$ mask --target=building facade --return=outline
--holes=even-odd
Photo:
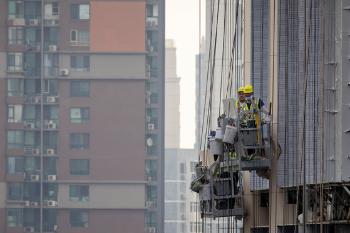
[[[349,121],[349,78],[348,54],[349,50],[348,22],[350,15],[350,1],[346,0],[327,1],[317,0],[269,0],[236,0],[242,7],[242,33],[237,35],[243,37],[243,78],[239,81],[246,84],[251,83],[254,87],[256,96],[264,100],[271,114],[271,131],[274,143],[270,169],[268,174],[262,174],[266,179],[259,178],[255,172],[242,171],[244,208],[243,224],[244,232],[264,233],[315,232],[349,232],[349,175],[349,143]]]
[[[162,233],[164,230],[164,145],[164,135],[165,125],[164,121],[165,115],[165,30],[165,0],[146,0],[146,46],[147,50],[146,63],[146,73],[148,78],[146,82],[146,150],[147,154],[146,161],[146,175],[147,179],[146,192],[146,232],[152,233],[155,232]]]
[[[163,112],[164,42],[164,3],[156,1],[96,1],[92,0],[62,1],[9,0],[0,2],[0,57],[1,113],[0,144],[2,167],[1,171],[0,232],[9,232],[114,232],[117,228],[127,232],[162,232],[163,193],[162,188]],[[156,83],[157,103],[149,102],[149,91],[153,79]],[[156,71],[151,74],[150,63]],[[154,122],[158,127],[149,126]]]

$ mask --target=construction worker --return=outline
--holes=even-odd
[[[238,96],[238,100],[236,100],[236,108],[239,113],[241,108],[241,107],[245,102],[245,95],[244,93],[245,87],[239,87],[237,92]]]
[[[244,90],[245,99],[245,103],[243,107],[245,109],[246,113],[245,119],[247,124],[247,127],[255,127],[259,124],[257,121],[261,122],[259,118],[258,120],[257,117],[258,112],[262,112],[264,115],[264,121],[269,121],[269,115],[268,111],[265,107],[265,105],[263,101],[259,98],[254,97],[254,90],[252,85],[247,85]]]

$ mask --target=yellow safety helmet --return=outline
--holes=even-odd
[[[245,87],[239,87],[237,92],[240,93],[244,93],[245,89]]]
[[[245,86],[244,90],[244,94],[252,94],[254,92],[253,87],[252,85],[249,85]]]

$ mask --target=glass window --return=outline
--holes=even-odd
[[[90,81],[86,80],[75,80],[70,82],[70,91],[71,97],[89,97],[90,95]]]
[[[73,175],[89,175],[90,166],[89,161],[88,159],[71,159],[70,162],[70,174]]]
[[[75,55],[70,57],[71,65],[71,69],[75,71],[89,71],[90,67],[90,61],[89,56],[81,55]]]
[[[7,95],[10,96],[22,96],[23,94],[23,80],[19,79],[8,79],[7,82]]]
[[[23,187],[21,183],[8,183],[8,197],[7,195],[8,200],[22,200],[23,192]]]
[[[70,148],[73,149],[88,149],[89,147],[89,134],[87,133],[71,133],[70,136]]]
[[[56,2],[52,3],[49,3],[45,4],[44,13],[45,13],[45,17],[48,18],[52,17],[53,16],[57,16],[59,12],[58,11],[58,3]]]
[[[41,3],[39,2],[33,2],[27,1],[25,4],[24,11],[24,15],[25,19],[29,20],[32,19],[39,19],[41,15]]]
[[[7,60],[7,67],[8,71],[22,71],[23,69],[23,53],[8,53]]]
[[[57,149],[58,135],[58,133],[54,131],[44,132],[44,147],[50,149]]]
[[[36,118],[36,106],[34,105],[25,105],[24,110],[23,116],[24,120],[30,121],[31,120],[35,120]]]
[[[8,209],[7,212],[7,227],[11,227],[9,228],[16,227],[22,227],[22,209],[17,209],[19,208],[14,209]]]
[[[7,174],[14,174],[23,173],[24,171],[24,164],[23,157],[8,157],[7,160]]]
[[[73,201],[85,202],[89,201],[89,185],[70,185],[70,200]]]
[[[88,227],[88,214],[87,210],[70,210],[70,223],[71,227],[84,227],[84,228]]]
[[[148,186],[147,185],[146,190],[147,201],[156,201],[157,199],[157,187],[153,186]]]
[[[82,20],[84,20],[89,19],[90,15],[90,8],[89,4],[71,4],[70,11],[71,15],[71,19]]]
[[[77,34],[78,34],[77,30],[71,30],[70,39],[71,42],[77,42],[78,41],[78,37]]]
[[[80,4],[79,7],[79,19],[89,19],[90,14],[90,10],[89,8],[91,7],[87,4]]]
[[[23,131],[17,130],[10,130],[8,131],[7,132],[7,147],[11,149],[16,148],[21,148],[23,147],[23,143],[24,139]]]
[[[24,135],[24,145],[27,147],[35,147],[35,146],[39,140],[39,135],[41,135],[36,133],[38,132],[32,131],[26,131]]]
[[[11,44],[23,44],[23,28],[19,27],[9,27],[8,30],[8,43]]]
[[[34,46],[38,45],[38,42],[39,44],[41,40],[40,35],[40,30],[35,27],[27,27],[29,28],[25,28],[25,40],[27,45]]]
[[[23,2],[18,1],[14,1],[10,0],[12,1],[8,1],[8,18],[11,19],[19,18],[23,18],[23,14],[24,8]]]
[[[197,212],[198,208],[198,203],[196,202],[191,202],[190,205],[190,212],[194,213]]]
[[[35,172],[39,170],[40,164],[39,158],[35,157],[27,157],[24,161],[24,171],[27,172]]]
[[[78,38],[79,44],[84,45],[88,45],[89,43],[89,32],[87,31],[79,31],[78,36]]]
[[[85,123],[89,121],[90,117],[90,112],[88,107],[83,107],[79,108],[71,108],[70,111],[70,122],[73,123]]]
[[[14,123],[22,122],[22,105],[8,105],[8,122],[16,122]]]

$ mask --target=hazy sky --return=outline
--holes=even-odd
[[[181,102],[180,106],[181,122],[181,148],[192,148],[195,142],[195,56],[198,52],[199,30],[199,0],[166,0],[166,39],[173,39],[177,48],[177,72],[179,77],[181,77]]]

